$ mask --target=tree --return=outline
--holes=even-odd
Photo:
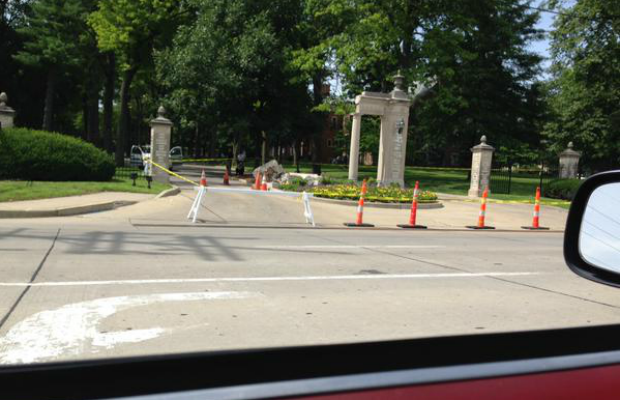
[[[292,66],[291,50],[297,35],[296,28],[301,10],[298,2],[293,0],[279,0],[267,4],[258,0],[219,0],[211,1],[195,0],[191,4],[195,9],[196,20],[190,24],[180,27],[171,47],[159,53],[156,58],[158,74],[169,94],[167,100],[178,117],[181,130],[195,131],[197,138],[194,143],[205,142],[197,137],[208,138],[211,154],[215,151],[214,146],[221,141],[216,135],[227,135],[226,141],[233,146],[233,153],[238,149],[240,140],[247,137],[253,139],[256,160],[261,158],[269,138],[276,140],[291,140],[293,122],[304,118],[299,115],[309,111],[307,86],[305,81],[297,79],[296,71]]]
[[[540,120],[543,110],[540,91],[536,81],[540,68],[540,57],[529,50],[528,44],[541,35],[534,27],[539,15],[529,8],[529,2],[516,2],[510,3],[499,0],[482,0],[465,3],[453,20],[455,26],[452,31],[459,32],[454,39],[444,35],[439,38],[428,37],[425,45],[428,58],[427,69],[438,81],[433,100],[422,104],[415,111],[415,129],[421,136],[423,150],[427,162],[435,161],[444,164],[451,164],[450,155],[455,154],[464,162],[469,161],[468,147],[477,143],[482,135],[486,135],[498,150],[496,156],[498,160],[532,163],[540,143]]]
[[[620,162],[620,116],[618,105],[620,101],[620,16],[616,2],[601,0],[580,0],[568,7],[564,7],[564,2],[557,0],[550,4],[560,12],[555,21],[555,29],[552,35],[553,78],[549,86],[549,104],[554,119],[545,126],[545,134],[552,143],[552,149],[558,152],[565,148],[569,141],[573,141],[576,148],[583,151],[582,165],[594,171],[616,168]]]
[[[319,44],[305,54],[319,54],[315,59],[318,66],[324,53],[317,50],[328,48],[335,57],[335,66],[344,79],[345,92],[351,97],[363,90],[391,91],[393,74],[400,70],[410,84],[410,93],[416,90],[415,82],[436,82],[433,97],[418,105],[416,111],[412,113],[410,127],[416,133],[409,136],[410,140],[417,141],[417,161],[448,163],[450,154],[457,149],[465,149],[484,133],[505,149],[523,143],[537,143],[538,135],[533,131],[536,101],[531,101],[535,77],[538,71],[539,57],[527,50],[528,43],[540,35],[533,27],[538,17],[537,13],[529,9],[529,1],[471,0],[458,2],[437,0],[334,0],[327,6],[316,11],[320,18],[345,22],[332,25],[339,27]]]
[[[120,116],[118,125],[115,158],[117,165],[123,165],[126,148],[129,125],[129,109],[130,91],[133,80],[139,69],[152,64],[152,51],[166,34],[173,30],[176,22],[182,13],[185,3],[174,0],[101,0],[98,5],[98,9],[90,15],[89,22],[97,34],[99,48],[105,52],[114,52],[121,72],[120,105]]]
[[[13,58],[23,47],[24,38],[16,31],[28,23],[27,17],[30,12],[30,0],[0,0],[0,91],[8,93],[11,106],[20,112],[17,115],[17,125],[33,128],[41,128],[42,114],[38,111],[44,108],[43,95],[35,96],[29,95],[40,90],[45,84],[44,72],[40,69],[27,67]]]
[[[32,11],[27,24],[17,30],[25,37],[24,48],[14,57],[19,61],[27,65],[44,68],[47,72],[47,77],[43,123],[43,129],[49,131],[53,129],[54,102],[56,82],[62,68],[78,65],[80,53],[79,45],[75,40],[76,32],[80,32],[84,27],[84,18],[85,10],[81,0],[38,0],[31,4]]]

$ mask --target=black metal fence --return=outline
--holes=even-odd
[[[145,179],[145,174],[143,168],[133,167],[117,167],[115,172],[114,179],[132,179],[132,174],[135,174],[136,179],[140,180]]]
[[[496,168],[491,170],[490,183],[489,182],[490,189],[492,193],[501,194],[510,194],[512,187],[512,173],[513,167],[509,164],[503,166],[499,166]]]
[[[533,168],[520,168],[510,164],[503,165],[495,165],[491,171],[490,184],[489,184],[491,192],[497,194],[512,194],[535,193],[536,187],[540,187],[543,193],[545,188],[550,180],[558,178],[558,171],[543,165]]]

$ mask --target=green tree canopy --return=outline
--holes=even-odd
[[[556,1],[551,3],[559,12],[552,35],[553,79],[549,86],[549,103],[553,116],[552,120],[546,126],[545,133],[553,145],[553,150],[558,152],[565,148],[569,141],[573,141],[577,150],[583,151],[582,165],[594,171],[617,168],[620,161],[620,14],[617,2],[602,0],[579,0],[572,6],[564,7],[564,2]]]

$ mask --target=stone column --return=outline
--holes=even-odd
[[[161,105],[158,110],[158,117],[150,121],[151,131],[151,153],[152,161],[166,168],[170,167],[169,158],[172,123],[169,119],[165,118],[165,109]],[[153,178],[155,181],[167,184],[169,183],[169,175],[157,167],[153,167],[152,172]]]
[[[580,152],[573,150],[573,143],[569,142],[566,150],[559,154],[559,179],[574,179],[578,178],[578,167],[581,154]]]
[[[4,92],[0,94],[0,129],[5,128],[10,128],[14,126],[14,120],[15,112],[12,108],[8,106],[8,96]]]
[[[486,143],[487,139],[486,136],[481,136],[481,143],[471,149],[472,153],[471,182],[468,197],[481,197],[484,190],[488,187],[490,183],[491,165],[494,148]]]
[[[356,112],[353,116],[351,135],[351,140],[349,160],[349,172],[348,179],[351,180],[357,181],[358,177],[359,151],[360,138],[361,122],[361,114]]]
[[[395,182],[404,188],[404,177],[409,110],[410,108],[410,100],[407,94],[404,90],[404,78],[399,74],[394,77],[394,90],[390,93],[388,103],[381,121],[381,132],[377,178],[378,184],[382,186],[387,186]]]

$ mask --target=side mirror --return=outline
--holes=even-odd
[[[564,257],[569,268],[582,277],[601,283],[613,286],[620,287],[620,171],[613,171],[595,175],[584,181],[574,197],[568,216],[564,239]]]

